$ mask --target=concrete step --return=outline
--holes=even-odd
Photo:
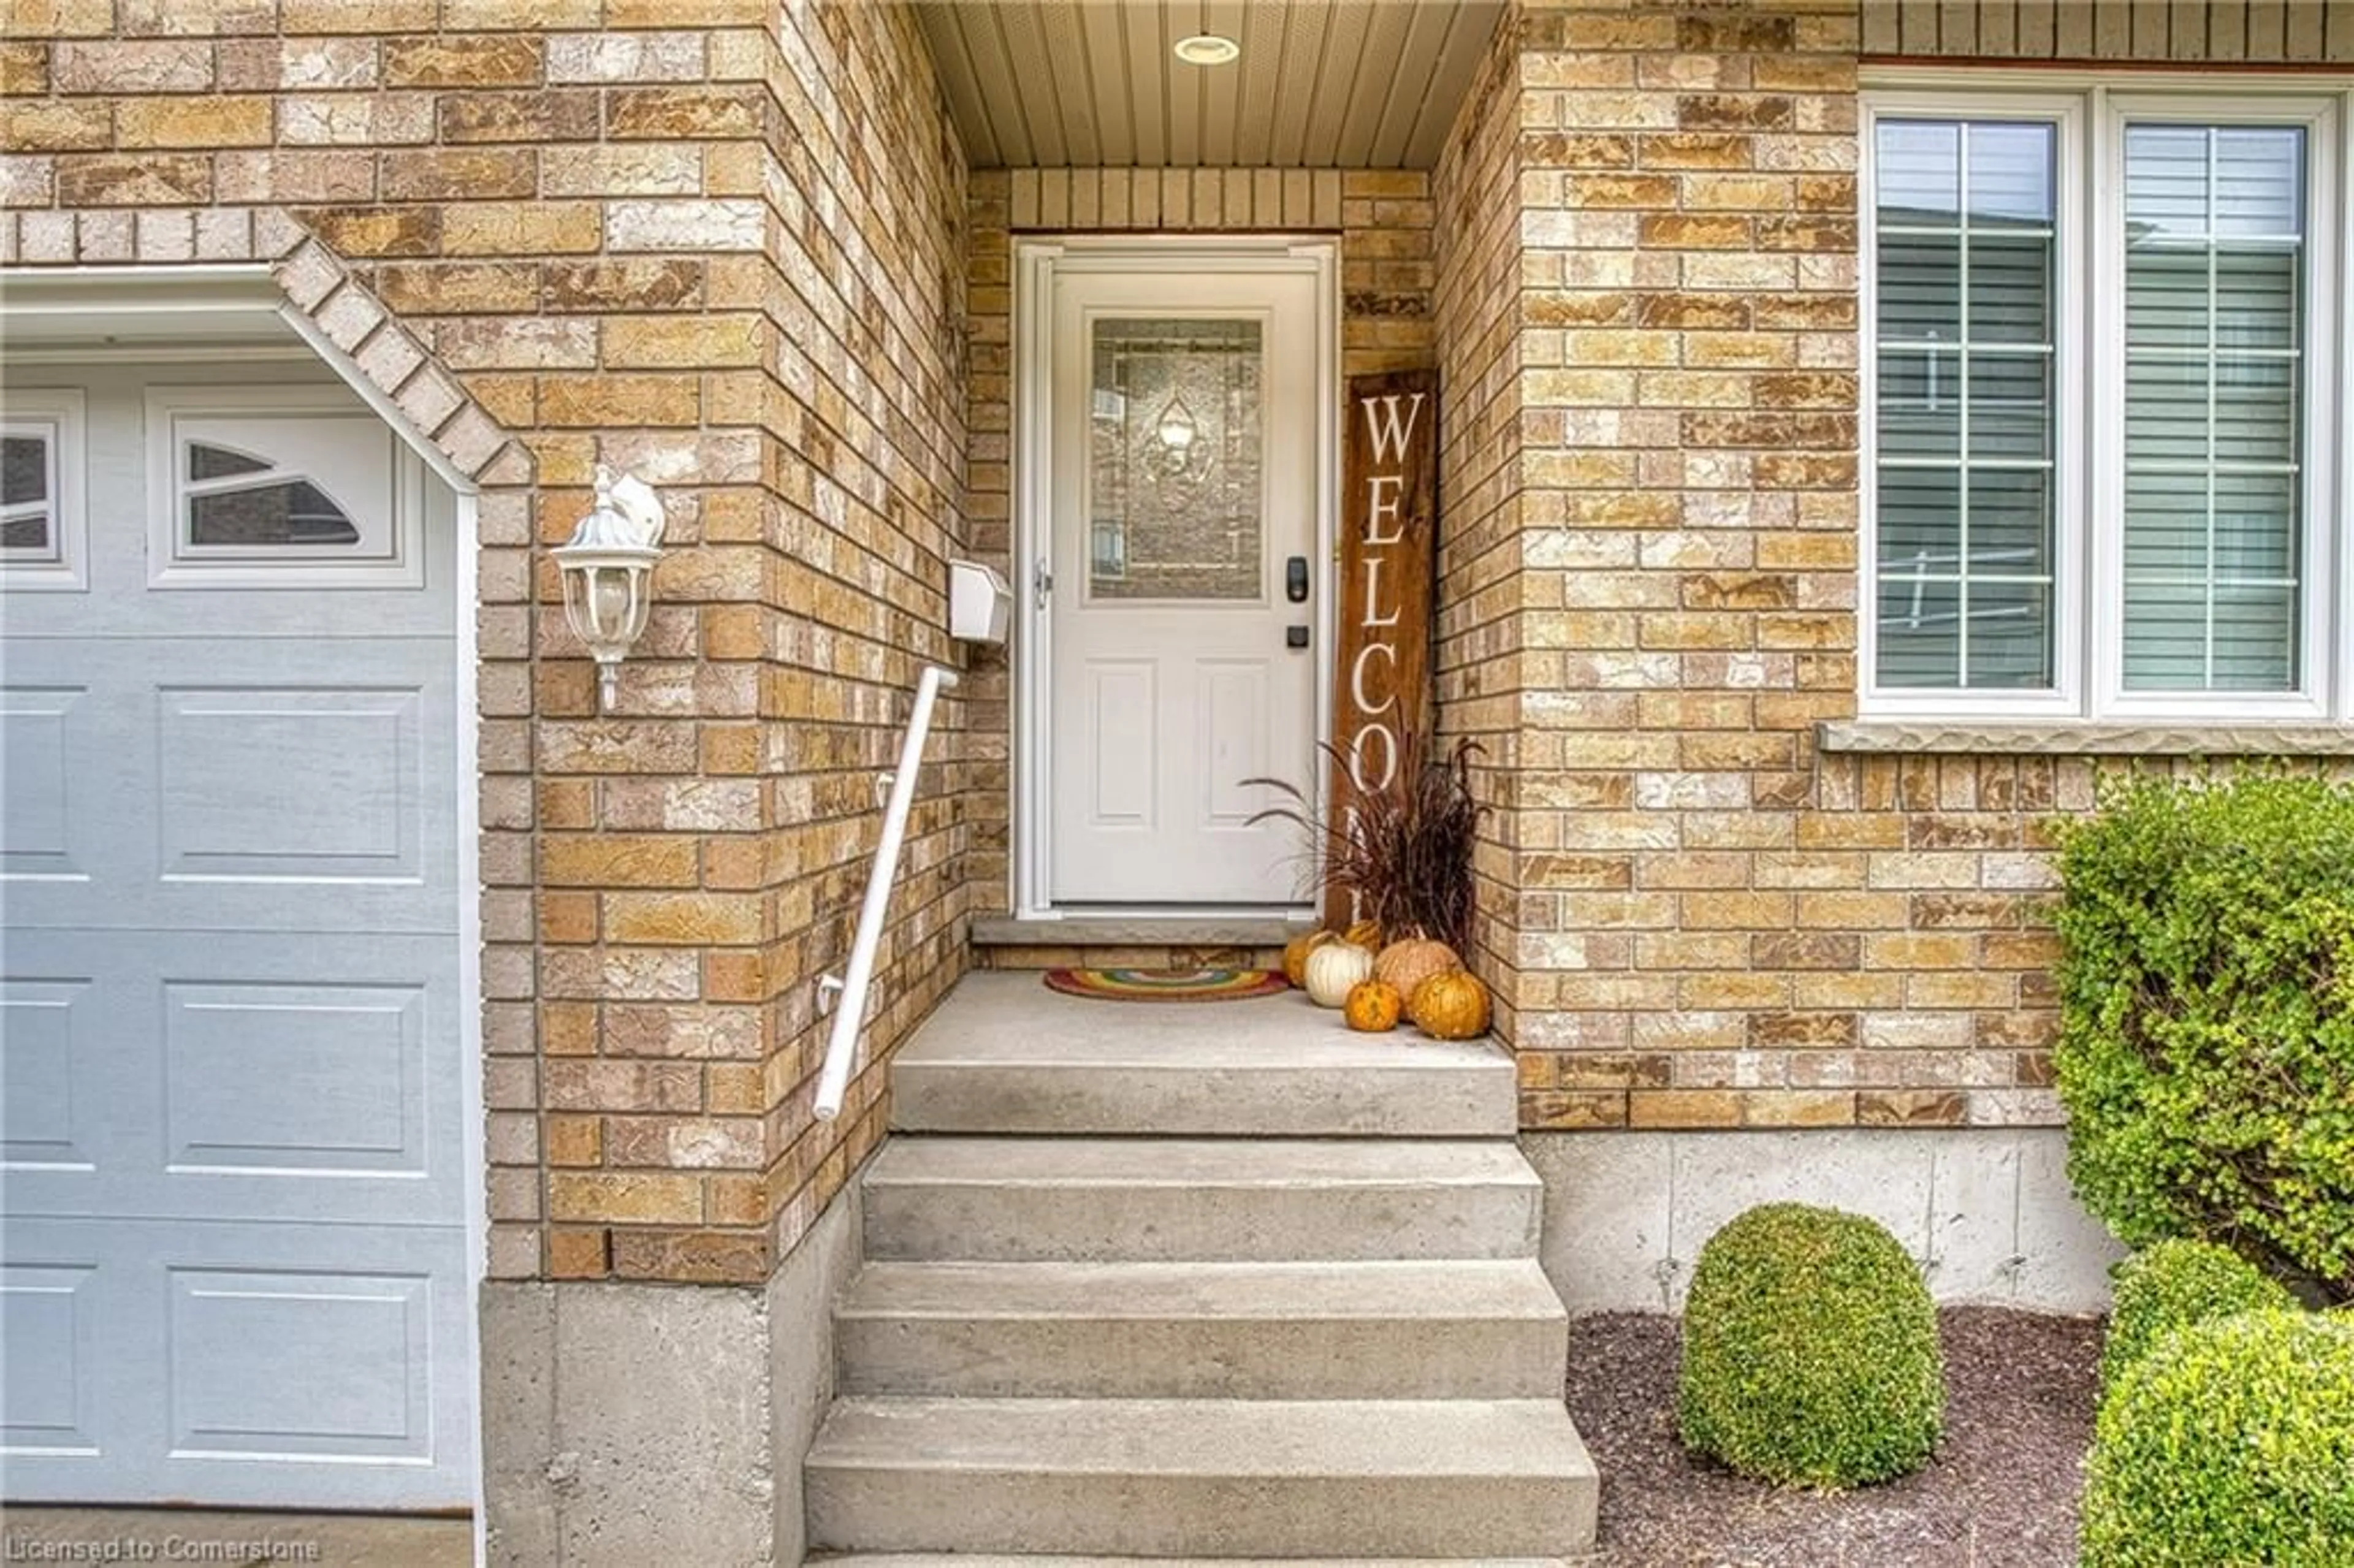
[[[812,1546],[838,1551],[1231,1557],[1553,1557],[1582,1552],[1593,1540],[1598,1485],[1593,1466],[1560,1401],[1298,1402],[1112,1400],[844,1399],[830,1414],[808,1457],[807,1493]]]
[[[908,1131],[1119,1135],[1509,1137],[1516,1130],[1515,1070],[1506,1054],[1484,1043],[1434,1043],[1410,1032],[1373,1036],[1348,1031],[1336,1012],[1317,1009],[1298,995],[1242,1002],[1120,1004],[1055,996],[1027,974],[970,974],[893,1060],[893,1127]]]
[[[1567,1324],[1565,1310],[1534,1259],[1318,1263],[883,1263],[868,1266],[835,1309],[841,1386],[846,1393],[947,1396],[1299,1399],[1556,1398],[1564,1383]]]
[[[1135,1568],[1140,1560],[1132,1557],[965,1554],[952,1553],[819,1553],[807,1557],[807,1563],[836,1568]],[[1561,1558],[1157,1558],[1150,1560],[1158,1568],[1572,1568],[1591,1559],[1584,1556],[1577,1559]]]
[[[1543,1192],[1536,1174],[1510,1140],[1348,1140],[912,1137],[891,1139],[868,1168],[864,1185],[865,1252],[869,1259],[1119,1262],[1192,1260],[1293,1261],[1534,1256]]]

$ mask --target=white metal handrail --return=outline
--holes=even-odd
[[[821,1005],[831,995],[835,1002],[826,1053],[819,1080],[813,1114],[825,1122],[838,1117],[853,1067],[876,954],[938,692],[959,685],[958,672],[928,664],[921,673],[896,770],[881,777],[889,791],[881,834],[868,878],[846,976],[822,975],[818,985]]]

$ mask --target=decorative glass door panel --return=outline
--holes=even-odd
[[[1263,329],[1259,320],[1113,318],[1092,322],[1087,492],[1089,535],[1087,591],[1090,599],[1256,600],[1264,595]]]

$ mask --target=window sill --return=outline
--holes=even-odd
[[[2354,725],[2296,723],[2213,724],[2195,722],[2099,723],[2070,722],[1990,724],[1963,720],[1885,720],[1827,721],[1817,726],[1817,748],[1823,753],[2192,757],[2354,757]]]

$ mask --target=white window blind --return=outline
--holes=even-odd
[[[2299,685],[2303,340],[2306,133],[2302,128],[2129,123],[2125,131],[2125,357],[2124,680],[2128,691],[2293,691]]]
[[[2053,676],[2055,126],[2031,122],[1883,118],[1876,127],[1876,671],[1882,686],[1964,690],[2048,687]]]

